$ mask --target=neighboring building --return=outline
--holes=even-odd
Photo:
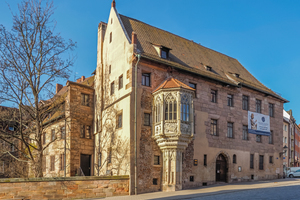
[[[20,140],[17,139],[19,135],[17,130],[19,129],[18,124],[19,119],[18,116],[18,110],[15,108],[0,106],[0,178],[10,177],[11,178],[20,178],[27,177],[27,163],[18,160],[22,160],[22,155],[21,150],[23,149]]]
[[[283,103],[288,102],[262,84],[235,59],[173,34],[128,17],[118,14],[113,0],[108,23],[101,22],[98,27],[98,45],[97,66],[95,78],[95,157],[95,175],[111,174],[116,175],[130,175],[130,193],[134,194],[136,188],[138,193],[158,191],[171,191],[211,184],[218,182],[228,182],[273,179],[283,175],[283,158],[282,154],[283,122],[282,117]],[[263,121],[270,118],[270,134],[265,135],[248,133],[248,128],[255,129],[255,119],[250,120],[249,112],[261,117]]]
[[[291,157],[291,145],[290,138],[291,140],[290,123],[290,116],[284,109],[283,112],[283,147],[289,147],[283,155],[283,167],[285,172],[287,168],[290,167]]]
[[[51,177],[64,176],[65,165],[66,167],[66,176],[84,175],[89,176],[93,174],[93,161],[94,139],[92,127],[94,111],[94,91],[93,87],[94,83],[94,76],[87,78],[83,76],[75,82],[68,81],[65,87],[59,84],[56,85],[56,95],[51,99],[42,103],[46,103],[61,104],[61,107],[49,116],[44,122],[44,132],[42,140],[44,146],[49,146],[44,150],[43,165],[43,175],[46,177]]]
[[[300,130],[299,125],[295,124],[295,132],[294,137],[295,135],[294,146],[295,147],[294,152],[295,156],[294,157],[295,161],[294,162],[294,167],[299,167],[300,165],[300,149],[299,145],[300,137]]]
[[[289,116],[289,128],[290,126],[289,132],[290,130],[289,144],[290,144],[288,149],[290,157],[289,156],[290,160],[290,167],[295,167],[295,155],[296,157],[295,150],[295,136],[296,138],[295,134],[296,130],[295,131],[296,127],[296,121],[293,116],[292,114],[292,110],[291,110],[287,111],[287,112]]]

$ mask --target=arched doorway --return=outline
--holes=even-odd
[[[221,182],[226,182],[227,176],[227,171],[228,171],[226,159],[224,156],[225,155],[220,154],[219,155],[216,160],[216,181]]]

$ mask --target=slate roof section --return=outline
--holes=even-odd
[[[153,93],[161,89],[180,88],[182,88],[192,90],[194,91],[195,89],[192,88],[176,79],[172,77],[171,77],[167,79],[161,84],[161,85],[152,92]]]
[[[262,84],[240,64],[238,60],[203,46],[192,41],[166,31],[147,24],[138,20],[127,17],[119,14],[121,21],[125,28],[127,35],[131,35],[133,31],[137,34],[137,47],[140,52],[142,57],[180,69],[186,71],[199,75],[203,77],[219,81],[223,83],[239,87],[242,86],[249,87],[268,94],[287,102],[289,102]],[[170,48],[169,59],[164,59],[159,56],[152,44],[158,44]],[[228,77],[228,74],[236,74],[240,74],[240,78],[236,79],[234,76],[235,81]],[[205,66],[210,66],[213,71],[207,71]]]

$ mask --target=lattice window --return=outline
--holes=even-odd
[[[183,95],[181,99],[181,120],[184,121],[189,122],[190,120],[190,104],[189,99],[187,95]]]

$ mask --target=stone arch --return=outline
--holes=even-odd
[[[217,159],[220,154],[224,156],[226,161],[228,171],[227,172],[226,182],[229,183],[231,182],[231,173],[232,169],[231,169],[232,167],[231,158],[229,154],[225,151],[222,150],[218,152],[215,157],[213,165],[215,169],[214,171],[216,171],[216,163]],[[216,173],[213,174],[216,176]],[[213,179],[216,180],[216,177]]]

